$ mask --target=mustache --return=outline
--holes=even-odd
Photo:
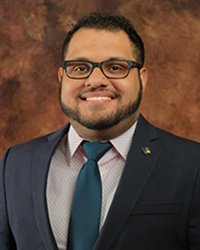
[[[100,86],[96,88],[94,87],[90,87],[86,90],[82,91],[80,94],[80,96],[90,93],[98,92],[98,93],[102,92],[103,93],[109,93],[113,95],[114,97],[118,97],[121,95],[116,91],[105,89],[105,87]]]

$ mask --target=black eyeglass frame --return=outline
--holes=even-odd
[[[107,60],[100,62],[92,62],[88,60],[67,60],[63,61],[62,66],[67,76],[71,79],[87,79],[92,73],[94,69],[94,68],[98,67],[106,78],[111,79],[123,79],[127,77],[129,75],[131,67],[132,68],[136,68],[141,69],[142,67],[142,65],[132,60],[118,59],[109,59],[111,60]],[[128,65],[128,70],[126,75],[122,77],[110,77],[106,75],[102,67],[102,65],[106,62],[113,62],[111,61],[122,62],[126,62]],[[85,77],[73,77],[69,75],[67,71],[67,67],[66,66],[71,63],[75,63],[73,62],[81,62],[90,63],[92,66],[90,73]]]

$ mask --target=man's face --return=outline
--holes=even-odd
[[[90,76],[86,79],[71,79],[67,77],[63,69],[59,67],[58,77],[61,84],[60,88],[60,99],[62,108],[68,119],[72,125],[89,129],[96,130],[103,130],[123,125],[125,129],[134,123],[138,115],[138,109],[146,82],[147,74],[144,68],[139,71],[137,68],[132,68],[128,76],[122,79],[109,79],[105,77],[99,68],[95,68]],[[116,31],[98,30],[90,28],[82,28],[75,33],[70,42],[65,56],[65,60],[78,60],[83,59],[95,62],[100,62],[114,58],[130,60],[136,61],[136,55],[134,55],[134,48],[126,33],[122,31]]]

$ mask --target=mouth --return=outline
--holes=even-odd
[[[109,92],[110,93],[94,92],[87,92],[89,93],[85,93],[80,96],[80,99],[84,101],[97,102],[99,102],[110,101],[116,98],[116,94],[115,96],[114,94]]]
[[[110,97],[102,96],[99,96],[95,97],[91,97],[83,98],[87,101],[101,101],[104,100],[102,101],[106,100],[110,100],[113,98]]]

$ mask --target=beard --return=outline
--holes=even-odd
[[[137,112],[141,102],[143,90],[141,80],[140,78],[139,85],[139,89],[137,97],[135,100],[130,102],[122,107],[118,109],[113,111],[112,113],[108,115],[102,116],[98,119],[96,118],[94,119],[85,117],[83,116],[85,115],[80,113],[79,109],[72,109],[64,103],[62,102],[61,97],[61,89],[62,87],[60,83],[60,87],[59,96],[60,103],[62,110],[67,117],[75,121],[76,121],[83,126],[89,129],[96,130],[102,130],[110,128]]]

